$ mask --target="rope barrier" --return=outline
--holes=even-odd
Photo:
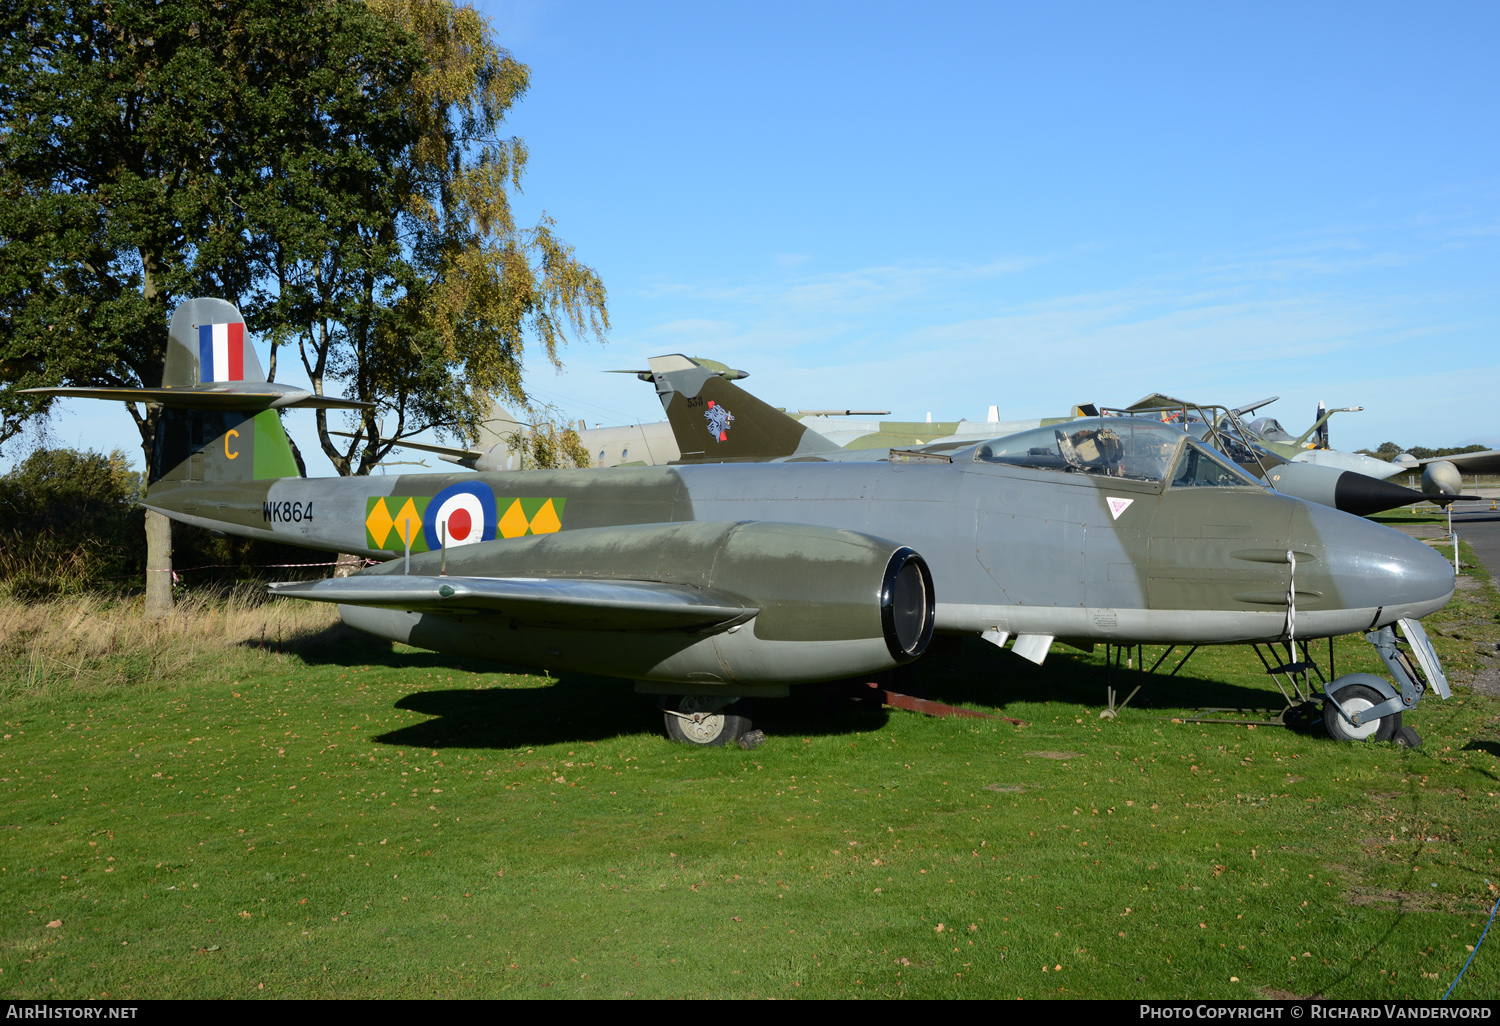
[[[1497,899],[1486,925],[1474,947],[1468,959],[1458,975],[1443,996],[1442,1000],[1446,1000],[1458,983],[1475,957],[1496,914],[1500,909],[1500,899]]]
[[[346,560],[323,562],[279,564],[207,564],[194,567],[174,568],[160,568],[146,569],[146,573],[157,572],[173,573],[215,568],[253,569],[260,568],[295,568],[337,566],[341,565],[360,566],[376,565],[381,561],[363,558],[358,560]]]

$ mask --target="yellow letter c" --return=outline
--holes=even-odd
[[[238,451],[232,452],[229,451],[229,440],[231,436],[235,437],[239,437],[239,431],[231,429],[225,434],[224,445],[226,458],[233,460],[239,455]]]

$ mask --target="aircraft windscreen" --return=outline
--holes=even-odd
[[[1159,482],[1163,480],[1184,434],[1181,429],[1152,420],[1132,417],[1082,418],[997,439],[978,445],[973,459],[978,462]]]
[[[1206,486],[1229,487],[1260,486],[1257,482],[1210,450],[1191,442],[1183,454],[1171,483],[1171,487]]]

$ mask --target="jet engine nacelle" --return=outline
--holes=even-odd
[[[1422,491],[1429,493],[1438,493],[1446,495],[1459,495],[1462,490],[1462,477],[1454,463],[1442,460],[1424,465],[1422,476]]]
[[[932,635],[935,603],[931,573],[919,554],[894,542],[846,530],[796,524],[695,522],[585,529],[450,548],[445,570],[452,579],[510,577],[652,582],[742,598],[748,617],[694,630],[604,630],[555,621],[514,619],[501,612],[459,616],[344,605],[338,607],[345,622],[361,630],[417,646],[532,667],[691,685],[694,694],[746,685],[775,685],[840,678],[892,668],[920,657]],[[410,574],[439,574],[441,553],[425,553],[412,556]],[[402,574],[405,562],[397,559],[365,574]]]

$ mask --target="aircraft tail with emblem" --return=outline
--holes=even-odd
[[[680,354],[650,358],[650,371],[638,375],[654,383],[681,453],[680,462],[691,463],[816,458],[843,452],[843,447],[741,389],[728,378],[733,371],[721,372]]]

